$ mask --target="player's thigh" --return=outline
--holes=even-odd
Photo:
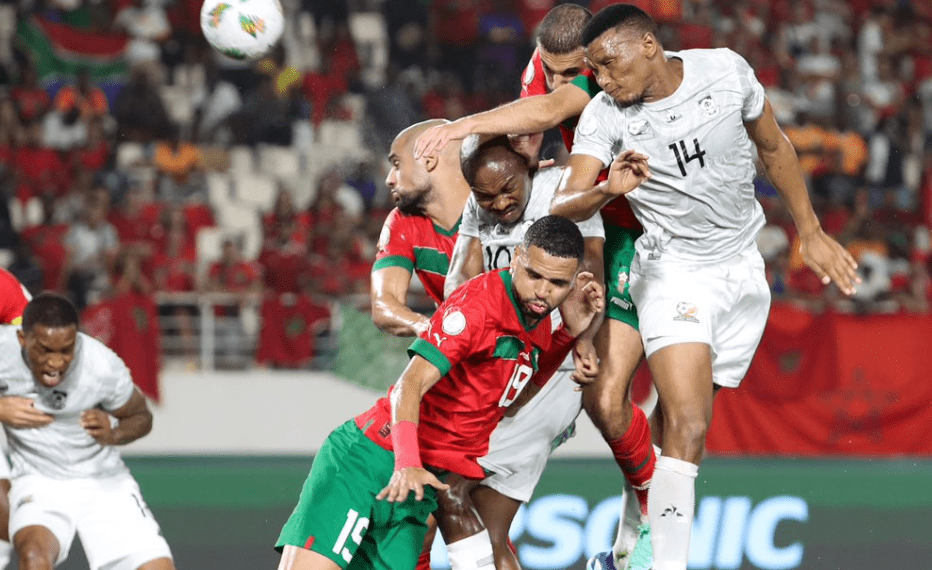
[[[393,469],[393,455],[370,440],[358,429],[353,421],[349,421],[332,432],[316,455],[310,472],[304,484],[297,505],[281,531],[276,547],[281,550],[286,544],[313,551],[329,559],[342,568],[346,568],[354,558],[367,534],[380,525],[389,525],[394,522],[377,508],[382,505],[374,497],[390,479]]]
[[[365,535],[347,570],[385,570],[414,569],[417,564],[428,529],[427,519],[436,506],[437,502],[434,487],[426,487],[424,491],[424,499],[417,501],[412,492],[404,503],[388,503],[380,500],[376,506],[373,525]]]
[[[472,491],[471,497],[489,533],[493,545],[496,549],[502,547],[507,548],[509,530],[516,514],[523,502],[506,495],[488,486],[484,482]]]
[[[54,551],[56,564],[63,562],[67,557],[76,532],[76,523],[73,513],[78,496],[65,482],[33,475],[19,477],[12,482],[9,498],[11,506],[9,524],[11,538],[18,554],[22,554],[24,549],[32,549],[37,548],[42,552]]]
[[[644,353],[641,336],[638,330],[628,322],[611,318],[605,318],[596,334],[594,342],[599,360],[599,373],[596,379],[585,391],[584,400],[589,410],[589,399],[596,395],[626,395],[632,378]]]
[[[716,356],[713,366],[713,381],[718,386],[732,388],[738,387],[749,367],[761,339],[768,319],[771,299],[770,289],[764,271],[764,263],[758,252],[754,250],[745,254],[746,264],[734,269],[730,273],[728,303],[716,325],[713,349]]]
[[[551,452],[575,434],[575,421],[581,409],[581,396],[571,378],[571,371],[563,369],[557,371],[548,383],[513,417],[504,417],[490,436],[489,452],[478,461],[484,468],[494,473],[483,480],[483,484],[507,496],[519,501],[529,501],[545,467]]]
[[[161,532],[160,526],[145,502],[138,484],[128,471],[114,476],[82,480],[80,485],[83,499],[75,515],[77,530],[91,569],[120,570],[134,570],[151,561],[163,559],[172,560],[171,551]]]

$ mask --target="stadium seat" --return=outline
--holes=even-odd
[[[190,96],[184,88],[172,85],[164,85],[160,87],[160,96],[171,119],[180,125],[189,125],[193,118],[194,112]]]
[[[351,13],[349,19],[349,28],[357,49],[362,67],[362,79],[368,85],[375,86],[384,84],[385,74],[388,64],[388,47],[387,26],[381,13],[371,11]]]
[[[232,174],[237,175],[243,173],[251,173],[255,171],[255,167],[253,151],[250,147],[243,145],[239,145],[231,148],[229,152],[230,160],[230,169]]]
[[[146,163],[146,153],[145,148],[142,143],[128,142],[122,142],[117,146],[116,153],[116,166],[120,169],[129,169],[140,165]]]
[[[301,160],[297,150],[290,146],[266,145],[260,145],[258,149],[258,161],[259,171],[267,175],[275,177],[279,179],[288,179],[299,174],[301,170]]]
[[[223,228],[217,227],[203,227],[196,233],[196,239],[197,277],[201,283],[210,265],[220,257],[222,250],[222,244],[225,236]]]
[[[238,201],[229,201],[217,207],[217,219],[219,227],[228,233],[240,235],[244,238],[242,252],[245,259],[253,260],[258,256],[262,243],[262,230],[259,212],[254,205]]]
[[[231,200],[231,195],[230,178],[228,174],[217,172],[208,172],[206,175],[206,180],[208,195],[208,201],[212,207],[217,208],[219,204],[227,202]]]
[[[235,199],[245,206],[250,208],[253,213],[265,212],[272,208],[278,193],[278,181],[270,175],[258,173],[238,174],[233,178],[234,192]]]

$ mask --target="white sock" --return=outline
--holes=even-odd
[[[698,471],[698,466],[675,458],[661,456],[657,458],[648,501],[654,563],[653,570],[686,570],[688,559],[690,533],[695,510],[695,481]]]
[[[492,545],[487,529],[479,533],[447,545],[448,558],[452,570],[495,570]]]
[[[629,482],[625,480],[623,491],[620,518],[617,530],[616,539],[612,549],[616,561],[631,554],[638,537],[638,526],[641,522],[640,508],[637,497]]]
[[[11,559],[13,548],[10,542],[0,541],[0,570],[6,569]]]

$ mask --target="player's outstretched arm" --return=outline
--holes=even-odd
[[[817,274],[825,285],[833,281],[846,296],[854,294],[856,285],[861,282],[856,272],[857,264],[851,255],[833,238],[824,232],[813,209],[795,150],[787,137],[777,123],[770,102],[765,100],[764,111],[758,119],[745,123],[749,135],[754,141],[768,177],[774,185],[787,205],[799,233],[801,242],[800,251],[806,264]]]
[[[415,354],[396,383],[390,397],[392,416],[392,424],[391,435],[395,458],[395,469],[387,486],[377,495],[377,499],[392,502],[404,502],[412,490],[417,500],[423,499],[424,486],[429,485],[441,490],[449,488],[421,465],[417,431],[421,399],[426,392],[441,379],[441,373],[439,369],[423,357]]]
[[[128,402],[121,407],[109,413],[97,408],[86,410],[81,415],[81,425],[100,445],[124,445],[143,437],[151,431],[152,425],[152,415],[141,392],[136,388]],[[117,417],[118,421],[116,427],[111,427],[110,415]]]
[[[472,278],[482,273],[483,269],[482,248],[480,239],[473,236],[467,236],[460,233],[457,238],[453,251],[448,272],[444,284],[444,298],[449,297],[452,292]]]
[[[590,100],[590,95],[574,84],[564,84],[548,94],[520,99],[493,109],[464,117],[450,123],[433,127],[420,135],[415,143],[414,150],[415,159],[441,150],[452,140],[461,140],[472,134],[489,135],[518,134],[538,133],[558,125],[568,119],[579,116]]]
[[[15,396],[5,396],[0,398],[0,422],[7,426],[20,429],[35,428],[41,427],[50,424],[54,420],[53,416],[40,411],[34,407],[34,399],[25,397]]]
[[[385,267],[371,272],[371,281],[370,298],[373,323],[381,330],[397,336],[417,336],[427,329],[429,322],[428,317],[412,310],[405,304],[410,283],[411,275],[409,271],[402,267]]]
[[[578,274],[572,291],[559,307],[564,327],[571,336],[577,337],[588,329],[594,318],[604,311],[604,288],[591,272],[583,271]]]
[[[572,352],[575,368],[572,379],[580,385],[586,385],[592,383],[597,377],[599,369],[598,365],[599,361],[595,349],[593,340],[604,319],[604,301],[602,310],[593,317],[589,326],[577,339]],[[584,264],[586,270],[592,273],[596,282],[600,284],[604,283],[604,260],[603,253],[605,240],[600,237],[587,237],[585,241],[586,249]]]
[[[563,216],[578,222],[592,217],[605,205],[616,198],[633,190],[650,176],[646,156],[627,149],[614,158],[610,166],[608,180],[596,183],[603,165],[600,159],[586,154],[572,154],[569,158],[551,205],[550,213]]]

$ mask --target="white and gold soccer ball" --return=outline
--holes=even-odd
[[[212,47],[228,57],[239,59],[259,59],[266,55],[280,39],[284,30],[284,16],[280,0],[205,0],[201,9],[201,28],[205,38]]]

